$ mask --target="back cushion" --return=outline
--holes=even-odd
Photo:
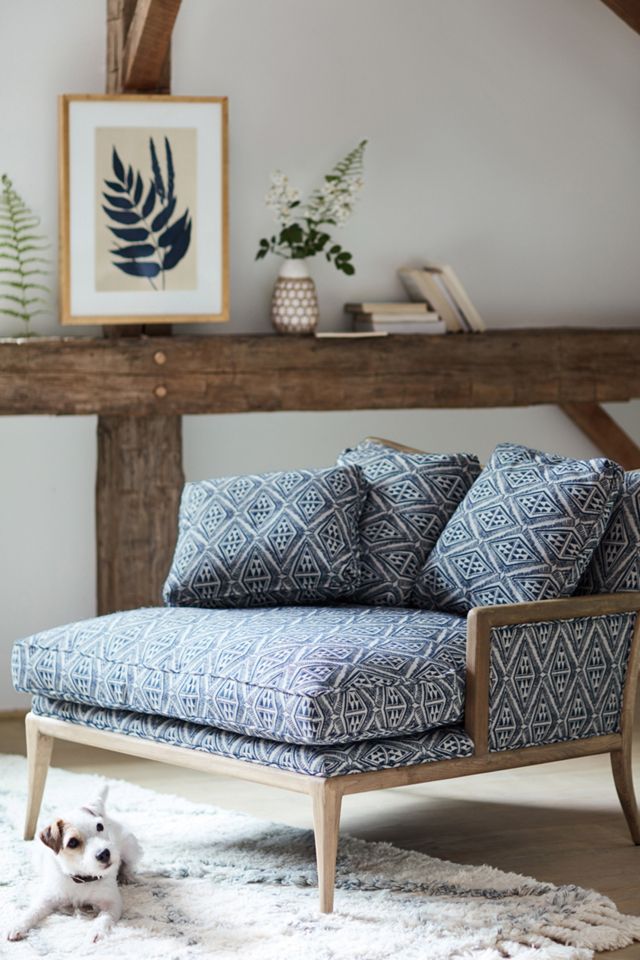
[[[617,464],[604,459],[585,461],[573,460],[508,443],[497,446],[487,465],[451,519],[419,575],[412,597],[415,604],[426,608],[465,613],[475,606],[540,600],[572,595],[600,540],[622,489],[623,472]]]
[[[397,606],[408,605],[411,591],[417,574],[451,516],[480,472],[478,458],[468,454],[432,454],[401,451],[378,441],[367,440],[341,454],[337,463],[359,465],[370,486],[360,523],[362,574],[360,584],[351,597],[358,603]]]
[[[323,602],[349,595],[360,581],[360,560],[358,522],[366,494],[366,482],[356,466],[225,478],[185,484],[180,507],[178,542],[162,596],[168,606],[233,607]]]
[[[614,508],[608,525],[579,584],[578,593],[586,594],[640,590],[640,470],[628,472],[624,475],[622,496]]]

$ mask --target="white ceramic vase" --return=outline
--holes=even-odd
[[[281,334],[312,334],[317,325],[319,316],[318,300],[315,284],[309,273],[306,261],[302,259],[286,259],[281,266],[274,288],[271,307],[271,319],[274,327]]]

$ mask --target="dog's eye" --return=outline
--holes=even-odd
[[[102,823],[98,823],[96,826],[97,831],[100,832],[104,830],[104,826]]]
[[[78,839],[74,838],[72,838],[67,842],[67,847],[73,849],[78,847],[79,843]]]

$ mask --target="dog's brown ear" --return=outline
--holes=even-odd
[[[61,850],[64,831],[64,820],[58,820],[44,829],[40,834],[40,840],[57,854]]]

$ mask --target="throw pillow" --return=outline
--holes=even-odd
[[[608,525],[579,584],[578,593],[585,594],[632,591],[640,590],[640,470],[625,472],[622,495],[613,511]]]
[[[358,522],[366,494],[366,482],[357,467],[349,466],[217,479],[186,484],[180,506],[178,543],[163,593],[166,606],[233,607],[323,602],[340,598],[352,592],[360,577],[360,559]]]
[[[361,604],[407,605],[417,574],[451,516],[480,472],[479,460],[471,454],[432,454],[402,451],[379,441],[365,440],[355,448],[345,450],[338,459],[338,464],[358,464],[370,485],[360,522],[362,575],[360,583],[351,598]]]
[[[496,447],[488,464],[452,517],[418,577],[412,598],[417,606],[465,614],[474,606],[542,600],[572,595],[602,536],[621,491],[623,472],[617,464],[604,459],[581,461],[544,453],[506,442]]]

